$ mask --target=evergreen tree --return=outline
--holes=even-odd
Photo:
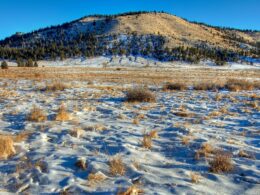
[[[27,67],[34,67],[34,64],[32,59],[31,58],[27,61],[26,66]]]
[[[34,63],[34,67],[38,67],[38,64],[36,60]]]
[[[8,69],[8,65],[6,61],[3,61],[1,64],[1,69]]]

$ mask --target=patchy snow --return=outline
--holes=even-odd
[[[1,102],[0,133],[17,133],[25,130],[33,132],[28,140],[16,145],[19,149],[19,153],[8,160],[0,160],[0,194],[12,193],[45,194],[58,194],[62,190],[66,189],[73,194],[116,194],[120,189],[124,189],[136,183],[147,194],[252,194],[260,194],[260,147],[259,132],[260,120],[259,107],[253,108],[248,104],[259,100],[260,91],[246,92],[198,92],[190,90],[181,92],[163,92],[160,88],[153,87],[157,96],[157,103],[145,103],[129,104],[124,102],[124,93],[120,90],[110,90],[99,88],[102,84],[91,86],[84,82],[71,82],[71,87],[61,92],[44,92],[37,89],[45,83],[41,81],[17,80],[10,80],[2,79],[0,83]],[[209,163],[211,157],[194,160],[195,152],[206,142],[217,148],[233,153],[232,161],[236,169],[229,173],[217,174],[209,172]],[[109,171],[109,159],[115,155],[120,155],[126,167],[126,174],[122,176],[112,176]],[[48,115],[48,121],[38,123],[27,121],[26,116],[34,104],[43,109]],[[62,102],[65,104],[73,120],[62,122],[53,121],[53,116]],[[142,140],[144,133],[148,133],[153,130],[157,130],[159,137],[153,140],[151,149],[142,148]],[[89,185],[87,180],[88,174],[97,172],[104,176],[105,180],[93,185]],[[174,114],[183,105],[187,111],[196,114],[191,117],[179,117]],[[74,165],[79,158],[87,161],[87,170],[81,170]],[[196,184],[191,182],[190,173],[196,173],[201,175],[200,181]],[[77,128],[82,129],[82,136],[78,138],[72,136],[71,131]],[[252,155],[252,158],[244,158],[237,156],[240,149]],[[102,63],[109,59],[102,57],[88,61],[89,65],[98,61]],[[30,162],[38,162],[42,163],[44,169],[34,166],[30,166]],[[220,111],[220,115],[205,119],[211,112]],[[186,146],[182,142],[182,137],[189,137],[190,141]],[[216,100],[216,94],[223,96],[222,100]],[[106,86],[116,87],[116,84],[105,83]],[[139,123],[133,123],[134,118],[139,118]],[[17,95],[7,96],[8,92],[12,92]],[[81,60],[77,59],[72,61],[81,64]],[[249,97],[256,93],[256,99]],[[220,110],[224,108],[228,111],[224,113]],[[7,82],[7,87],[3,84]]]

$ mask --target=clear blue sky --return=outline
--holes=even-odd
[[[120,13],[128,11],[134,11],[141,10],[145,11],[162,10],[193,21],[204,22],[212,25],[233,27],[243,29],[251,29],[260,30],[260,0],[0,0],[0,40],[17,32],[29,32],[39,28],[71,21],[90,14],[111,14]]]

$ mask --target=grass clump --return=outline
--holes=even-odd
[[[115,176],[116,175],[124,175],[126,171],[126,169],[121,157],[120,156],[116,156],[112,158],[111,158],[109,162],[110,173]]]
[[[46,120],[47,120],[47,116],[45,114],[42,109],[39,108],[34,105],[29,114],[27,117],[28,122],[29,121],[38,122],[42,122]]]
[[[209,170],[214,173],[220,173],[229,172],[233,170],[234,168],[231,158],[231,155],[228,153],[222,151],[218,151],[214,157],[212,161],[209,162],[210,167]]]
[[[66,84],[65,84],[60,81],[53,81],[53,82],[47,85],[46,86],[44,90],[45,91],[63,91],[67,88],[68,88]]]
[[[70,116],[66,109],[66,107],[62,104],[58,110],[58,112],[55,118],[56,121],[66,121],[70,119]]]
[[[189,89],[188,88],[188,86],[183,83],[167,83],[163,86],[163,90],[165,91],[170,90],[177,90],[181,91]]]
[[[14,146],[14,142],[12,138],[8,136],[0,136],[0,159],[6,159],[15,154],[16,152]]]
[[[126,94],[126,101],[129,102],[155,102],[156,100],[155,95],[149,90],[143,87],[139,87],[137,88],[129,89]]]
[[[145,192],[141,189],[137,187],[139,186],[135,185],[134,185],[130,186],[130,187],[125,190],[127,191],[120,191],[116,194],[119,195],[137,195],[142,194]]]
[[[226,86],[226,87],[228,90],[237,92],[243,90],[251,90],[258,89],[260,88],[260,84],[259,83],[246,80],[232,79],[231,79],[227,81]]]

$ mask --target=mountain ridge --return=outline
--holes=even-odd
[[[25,34],[17,34],[0,41],[0,58],[6,58],[8,57],[3,50],[9,50],[9,58],[32,58],[37,59],[58,57],[63,58],[74,56],[119,55],[131,54],[135,55],[139,54],[155,57],[161,60],[181,60],[196,61],[202,58],[211,58],[212,57],[222,61],[233,60],[236,54],[236,59],[240,56],[247,56],[259,58],[259,53],[260,31],[242,30],[238,30],[231,28],[222,28],[194,22],[189,22],[188,20],[163,12],[129,12],[115,15],[93,15],[80,18],[71,22],[45,28]],[[71,55],[67,49],[72,46],[74,50],[79,50]],[[44,52],[39,52],[35,53],[30,50],[34,49],[38,50],[43,47]],[[161,54],[156,54],[157,50],[160,50]],[[198,57],[190,56],[194,53]],[[189,56],[183,59],[182,55]],[[56,51],[59,48],[62,52]],[[26,52],[30,56],[25,56]],[[38,53],[47,53],[45,55]],[[22,54],[17,54],[22,51]]]

